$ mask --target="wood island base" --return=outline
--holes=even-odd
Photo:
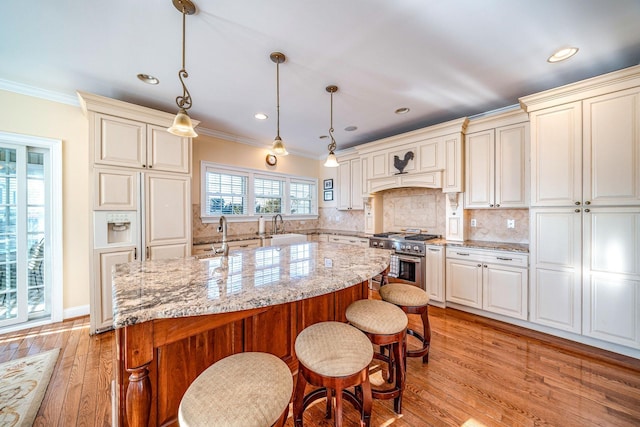
[[[297,371],[297,361],[294,350],[295,338],[300,331],[317,322],[332,320],[347,322],[344,314],[347,307],[354,301],[368,298],[368,280],[342,290],[311,298],[283,304],[235,312],[170,319],[159,319],[124,327],[116,330],[116,401],[119,426],[178,426],[177,415],[180,401],[190,384],[208,367],[220,359],[239,352],[258,351],[274,354],[286,362],[293,373]]]

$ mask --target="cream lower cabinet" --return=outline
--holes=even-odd
[[[583,219],[583,258],[584,270],[582,300],[583,335],[634,348],[640,349],[640,207],[626,208],[593,208],[584,210]]]
[[[94,275],[95,273],[94,282],[97,286],[92,299],[92,331],[99,332],[111,329],[113,325],[112,284],[112,272],[115,265],[134,261],[137,256],[137,248],[118,248],[107,250],[98,250],[94,251]]]
[[[445,283],[444,279],[445,261],[445,249],[443,246],[431,245],[426,245],[425,262],[425,268],[426,272],[425,279],[425,289],[429,296],[431,302],[435,302],[444,304],[446,296],[445,295]]]
[[[530,280],[530,321],[534,323],[576,333],[581,333],[581,259],[582,255],[581,244],[582,208],[538,208],[530,210],[530,232],[531,238],[530,251],[531,257]]]
[[[528,256],[524,254],[502,251],[493,251],[477,249],[447,248],[446,253],[446,301],[520,319],[526,319],[528,312],[527,296],[528,278]]]
[[[337,243],[348,244],[363,247],[369,247],[369,241],[367,238],[363,238],[344,235],[328,235],[327,241],[331,243]]]

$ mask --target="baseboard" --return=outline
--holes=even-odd
[[[90,314],[90,307],[87,303],[87,305],[72,307],[63,310],[63,319],[67,320],[66,319],[78,317],[85,316]]]

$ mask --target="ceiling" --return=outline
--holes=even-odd
[[[280,66],[280,133],[290,153],[319,158],[326,152],[329,123],[330,96],[324,88],[333,83],[340,88],[334,96],[334,126],[338,150],[369,141],[453,119],[512,106],[519,97],[640,63],[640,1],[636,0],[446,0],[195,0],[197,13],[186,17],[186,83],[194,101],[189,115],[201,122],[198,132],[268,148],[276,133],[276,65],[269,58],[271,52],[282,51],[288,60]],[[182,16],[169,0],[57,0],[35,0],[28,2],[5,2],[0,19],[0,88],[37,88],[74,98],[76,89],[175,113],[175,97],[182,93],[177,74],[181,66]],[[575,46],[581,51],[566,62],[551,64],[545,60],[556,48]],[[161,81],[155,86],[144,84],[135,77],[139,73],[151,74]],[[259,111],[270,117],[262,122],[253,117]],[[403,106],[411,110],[402,116],[393,112]],[[344,131],[348,126],[357,126],[357,131]]]

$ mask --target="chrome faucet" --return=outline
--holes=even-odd
[[[225,215],[220,217],[219,225],[217,229],[218,232],[222,232],[222,246],[216,249],[214,245],[213,248],[215,254],[222,254],[223,256],[227,256],[229,252],[229,249],[227,241],[227,221]]]
[[[278,214],[274,215],[272,219],[272,233],[275,234],[284,233],[284,223],[282,215],[278,213]],[[278,217],[280,220],[280,226],[278,226],[278,220],[277,222]]]

